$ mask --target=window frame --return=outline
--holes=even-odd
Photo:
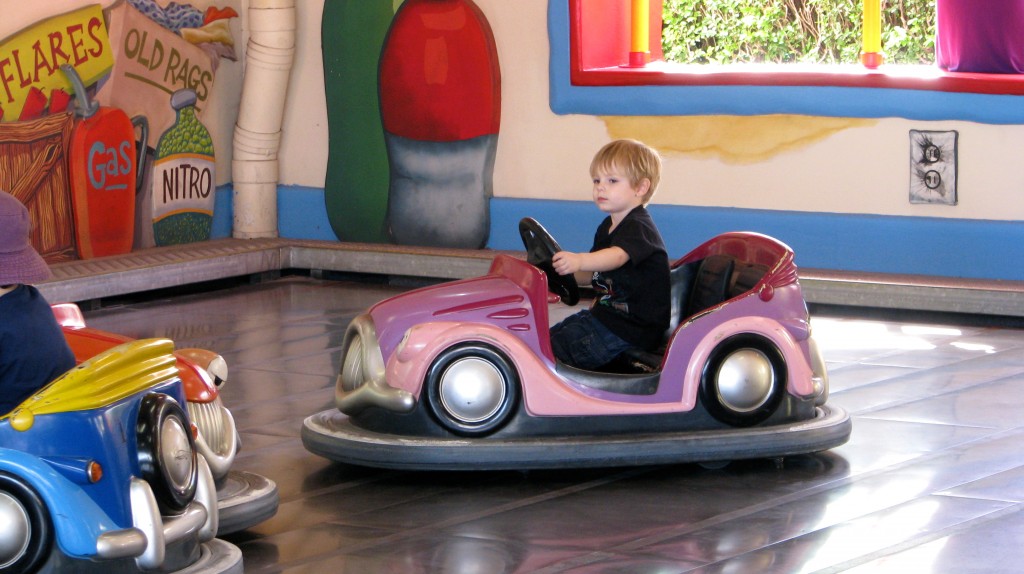
[[[901,66],[885,65],[873,71],[859,64],[839,65],[769,64],[705,65],[668,64],[656,61],[644,67],[629,67],[629,21],[617,21],[614,7],[624,4],[622,0],[548,0],[548,24],[550,48],[551,109],[558,114],[583,113],[597,115],[704,115],[721,114],[744,115],[793,114],[866,118],[899,117],[920,120],[964,120],[996,124],[1024,123],[1024,75],[964,73],[946,72],[934,66]],[[651,30],[660,30],[661,0],[651,0]],[[652,59],[660,58],[660,34],[651,34]],[[612,16],[592,17],[599,9]],[[621,7],[622,18],[628,18],[628,7]]]

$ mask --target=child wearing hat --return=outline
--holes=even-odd
[[[20,201],[8,193],[0,190],[0,416],[6,414],[38,390],[76,365],[74,357],[48,303],[36,288],[29,285],[46,279],[51,275],[48,266],[29,242],[30,222],[28,211]]]

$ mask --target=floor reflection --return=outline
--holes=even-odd
[[[243,550],[246,572],[576,573],[773,572],[1018,572],[1024,556],[1017,542],[1024,531],[1024,461],[1024,332],[1010,328],[867,319],[818,313],[813,328],[830,368],[831,400],[853,413],[854,431],[849,443],[829,452],[772,461],[742,461],[717,470],[691,465],[640,468],[534,472],[424,473],[375,470],[336,464],[305,452],[298,437],[302,418],[330,406],[342,329],[355,314],[400,290],[391,286],[294,278],[163,299],[116,302],[86,314],[89,325],[135,337],[172,336],[179,346],[209,347],[227,358],[232,374],[222,396],[235,415],[244,442],[237,466],[272,478],[280,487],[281,505],[276,517],[228,538]],[[552,309],[555,320],[568,311]]]

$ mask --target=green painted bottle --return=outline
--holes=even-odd
[[[339,240],[378,243],[390,242],[385,229],[389,182],[389,164],[379,109],[378,72],[380,53],[395,12],[395,3],[391,0],[327,0],[324,4],[322,26],[322,45],[328,118],[329,145],[325,187],[326,210],[333,231]]]
[[[208,240],[211,235],[215,195],[215,159],[213,142],[209,132],[196,115],[196,93],[188,88],[173,93],[170,102],[176,113],[176,122],[159,137],[155,152],[152,185],[154,244],[158,246],[174,245]]]

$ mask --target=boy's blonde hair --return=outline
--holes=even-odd
[[[590,171],[591,176],[595,177],[601,172],[608,173],[619,169],[628,178],[632,187],[638,187],[644,178],[650,180],[650,187],[642,198],[642,204],[647,205],[653,196],[660,181],[661,159],[656,150],[636,140],[628,139],[621,139],[610,142],[600,149],[595,156],[591,164]]]

